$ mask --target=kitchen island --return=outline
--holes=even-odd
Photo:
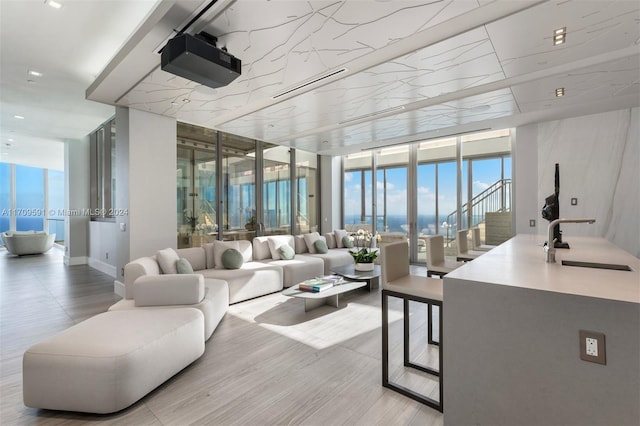
[[[544,236],[519,235],[444,277],[443,341],[444,359],[444,423],[448,425],[471,424],[533,425],[572,424],[640,424],[640,260],[602,238],[566,237],[572,249],[557,249],[555,263],[545,263]],[[605,334],[606,365],[580,360],[580,329]],[[629,265],[631,271],[587,268],[561,265],[562,260]]]

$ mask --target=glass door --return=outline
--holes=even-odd
[[[222,211],[222,231],[224,240],[237,240],[241,239],[251,241],[257,234],[256,204],[255,183],[256,179],[255,170],[255,161],[256,141],[228,134],[221,134],[222,168],[222,197],[221,201]]]

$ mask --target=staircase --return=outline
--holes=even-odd
[[[487,239],[491,236],[491,227],[488,223],[484,226],[487,214],[494,213],[507,213],[511,211],[511,179],[502,179],[497,181],[466,203],[462,205],[462,225],[460,229],[482,226]],[[446,221],[449,224],[456,224],[452,226],[452,233],[454,240],[458,228],[456,225],[457,210],[448,215]],[[504,229],[502,229],[499,236],[495,236],[499,239],[504,238]],[[509,216],[509,237],[510,235],[510,215],[501,215],[501,218]]]

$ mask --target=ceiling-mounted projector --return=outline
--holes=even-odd
[[[241,74],[241,60],[221,49],[217,48],[215,44],[217,40],[214,36],[202,32],[197,35],[181,34],[168,41],[161,54],[161,69],[165,71],[212,88],[226,86]]]

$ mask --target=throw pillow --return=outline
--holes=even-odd
[[[335,238],[335,234],[333,233],[326,233],[324,235],[326,242],[328,248],[330,249],[337,248],[337,244]]]
[[[176,263],[176,267],[178,275],[179,274],[192,274],[195,272],[194,271],[191,264],[188,260],[184,258],[180,258]]]
[[[295,256],[295,252],[293,248],[287,244],[282,244],[278,249],[279,254],[280,258],[286,260],[290,260],[294,258]]]
[[[351,248],[353,247],[353,243],[349,236],[344,236],[342,239],[342,243],[344,248]]]
[[[348,235],[346,230],[336,230],[334,231],[337,247],[338,248],[342,248],[346,247],[343,242],[344,241],[344,237]]]
[[[275,260],[279,260],[280,258],[279,248],[283,245],[288,245],[290,240],[291,240],[291,236],[285,235],[279,236],[272,236],[268,237],[267,241],[271,254],[271,258]]]
[[[161,250],[157,251],[156,255],[156,259],[163,274],[177,274],[177,270],[176,263],[179,259],[177,252],[172,248],[168,248]]]
[[[222,255],[222,263],[225,269],[239,269],[242,265],[244,260],[242,255],[239,250],[233,249],[226,249]]]
[[[324,240],[320,239],[314,242],[314,247],[317,253],[322,254],[324,254],[328,252],[328,248],[327,244]]]
[[[314,232],[312,233],[304,234],[304,240],[306,244],[308,251],[313,254],[316,253],[315,247],[314,245],[315,241],[319,240],[320,236],[318,232]]]
[[[240,246],[238,241],[213,241],[213,253],[215,269],[225,269],[224,265],[222,261],[222,257],[224,253],[227,249],[234,249],[240,252]]]

